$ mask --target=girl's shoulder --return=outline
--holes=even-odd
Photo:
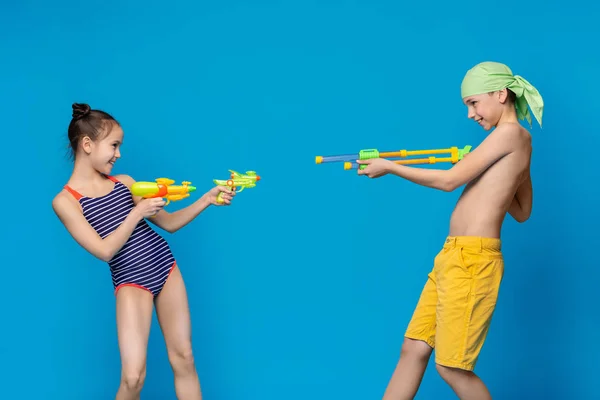
[[[135,182],[135,181],[131,176],[124,174],[117,174],[119,175],[109,176],[109,179],[115,180],[125,185],[126,186],[131,189],[131,187]]]
[[[52,201],[52,207],[55,213],[59,218],[63,215],[67,214],[74,211],[83,212],[82,208],[78,200],[81,196],[77,192],[71,191],[66,184],[61,191],[55,195]]]

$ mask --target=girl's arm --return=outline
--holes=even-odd
[[[61,192],[53,199],[52,206],[55,213],[71,235],[80,245],[93,255],[102,260],[108,262],[124,245],[141,219],[147,214],[152,214],[162,207],[162,199],[150,199],[157,201],[148,202],[142,207],[135,207],[128,215],[120,226],[113,233],[102,239],[85,218],[79,205],[70,195],[65,192]]]
[[[153,223],[168,232],[173,233],[180,229],[192,221],[202,212],[211,205],[229,205],[236,192],[224,187],[216,186],[209,191],[189,206],[172,213],[167,212],[163,209],[157,213],[154,217],[147,220]],[[136,181],[128,175],[119,175],[114,177],[130,188]],[[217,203],[217,197],[220,192],[224,192],[223,196],[224,204]],[[134,203],[137,204],[142,198],[137,196],[133,196]]]

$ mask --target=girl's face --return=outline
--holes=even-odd
[[[122,143],[124,134],[122,128],[114,123],[109,133],[100,140],[94,142],[85,137],[83,145],[84,151],[89,155],[92,166],[99,172],[109,176],[115,163],[120,157],[120,146]]]

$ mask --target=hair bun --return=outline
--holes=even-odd
[[[75,119],[79,119],[84,117],[88,115],[89,114],[91,109],[89,105],[84,103],[74,103],[72,106],[73,110],[72,117]]]

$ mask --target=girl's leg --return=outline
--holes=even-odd
[[[191,341],[191,326],[186,289],[179,269],[176,265],[167,282],[155,301],[158,320],[165,339],[169,360],[174,374],[176,395],[179,400],[201,400],[202,398],[199,380],[195,367]]]
[[[146,373],[146,362],[147,346],[153,311],[153,296],[150,292],[134,287],[125,286],[118,290],[116,298],[116,307],[118,339],[122,365],[121,382],[115,400],[139,400]]]

